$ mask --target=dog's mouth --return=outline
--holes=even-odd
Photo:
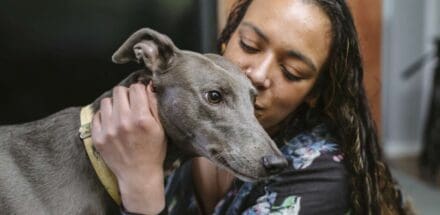
[[[236,176],[240,179],[244,181],[253,182],[258,180],[258,178],[254,176],[249,175],[242,172],[231,166],[226,159],[222,156],[220,152],[218,152],[215,150],[211,150],[211,156],[210,160],[217,164],[218,165],[230,171]]]

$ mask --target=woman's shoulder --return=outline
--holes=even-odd
[[[320,163],[324,162],[329,164],[332,166],[339,166],[344,169],[344,165],[342,165],[343,155],[338,144],[326,127],[325,125],[321,124],[309,130],[301,132],[289,140],[285,140],[280,149],[288,160],[290,165],[288,170],[299,170],[308,168],[314,163]]]
[[[331,190],[339,190],[338,193],[343,194],[346,190],[348,174],[344,162],[344,156],[339,146],[336,141],[328,131],[324,125],[319,125],[309,130],[302,132],[284,143],[280,149],[288,161],[289,165],[281,174],[267,181],[276,189],[294,192],[299,190],[308,189],[304,184],[312,186],[322,191],[334,192]]]
[[[284,143],[281,150],[289,161],[289,165],[287,169],[280,174],[254,187],[253,192],[250,192],[247,202],[248,207],[246,211],[250,214],[267,214],[265,213],[255,213],[256,211],[285,212],[290,212],[287,214],[344,214],[348,209],[348,175],[345,167],[343,163],[343,156],[335,140],[323,125],[319,125],[310,130],[302,132]]]

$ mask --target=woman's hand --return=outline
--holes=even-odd
[[[108,98],[102,99],[101,104],[100,111],[94,116],[92,126],[92,138],[95,146],[108,166],[113,172],[117,178],[123,204],[127,211],[147,214],[158,213],[162,210],[165,204],[164,194],[163,173],[163,164],[166,152],[166,140],[163,129],[160,123],[157,107],[157,102],[150,83],[147,87],[141,84],[133,84],[128,88],[119,86],[114,88],[113,93],[113,98]]]

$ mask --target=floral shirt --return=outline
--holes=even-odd
[[[345,214],[348,210],[348,190],[347,173],[342,161],[343,157],[337,145],[333,140],[323,125],[319,125],[310,131],[301,133],[284,144],[280,149],[289,161],[289,168],[279,175],[262,182],[252,183],[235,180],[226,195],[217,205],[213,214],[217,215],[224,214],[231,215],[240,214],[249,215],[272,214],[280,215],[315,214]],[[167,179],[166,193],[167,207],[162,214],[200,214],[194,194],[191,175],[191,164],[188,162]]]

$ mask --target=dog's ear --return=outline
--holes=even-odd
[[[131,61],[134,61],[139,63],[143,62],[147,68],[154,72],[161,68],[165,67],[171,62],[177,48],[176,48],[174,44],[169,37],[153,30],[148,28],[144,28],[132,34],[112,56],[112,60],[114,63],[121,64],[127,63]]]

